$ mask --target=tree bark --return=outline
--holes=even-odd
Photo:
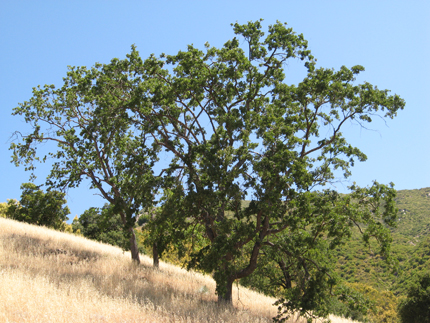
[[[140,264],[140,257],[137,242],[136,237],[132,226],[129,228],[130,236],[130,247],[132,258],[133,261],[137,263],[135,264]]]
[[[224,284],[223,293],[218,292],[218,303],[220,304],[232,306],[233,305],[232,298],[232,288],[234,280],[232,279],[228,279],[226,283]],[[217,281],[217,290],[219,290],[219,284]]]
[[[153,244],[153,267],[158,268],[159,268],[159,257],[157,244],[155,241]]]

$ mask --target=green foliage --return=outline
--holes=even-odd
[[[407,258],[402,264],[403,271],[402,274],[396,282],[396,284],[394,287],[396,292],[401,292],[404,296],[406,293],[411,281],[415,280],[414,277],[420,276],[420,274],[429,270],[430,268],[430,237],[428,237],[417,245],[413,247],[409,254]]]
[[[119,214],[124,225],[125,231],[130,238],[130,247],[133,259],[139,263],[139,256],[133,229],[137,213],[140,209],[152,206],[157,187],[157,180],[154,176],[152,167],[158,158],[157,153],[158,147],[151,145],[146,125],[136,125],[125,108],[141,99],[140,78],[135,76],[135,66],[128,60],[113,59],[110,64],[96,64],[93,68],[79,67],[70,67],[63,85],[57,89],[53,84],[33,88],[33,96],[13,110],[13,115],[21,115],[30,126],[32,132],[22,135],[21,131],[16,132],[17,142],[12,143],[10,148],[13,152],[12,158],[16,165],[24,165],[26,170],[32,171],[32,178],[37,162],[45,162],[48,158],[52,163],[51,170],[46,180],[48,186],[57,189],[72,188],[78,186],[86,179],[90,180],[92,189],[97,189],[106,201],[115,207],[115,214]],[[49,153],[42,155],[37,149],[38,145],[47,143]]]
[[[407,294],[407,298],[399,305],[399,314],[402,323],[426,323],[430,322],[430,272],[426,272],[418,277],[415,282],[409,289]]]
[[[201,228],[197,226],[179,227],[176,226],[177,222],[172,217],[176,210],[170,208],[175,206],[174,199],[174,193],[170,190],[166,190],[164,195],[160,201],[162,206],[158,208],[154,208],[148,212],[142,214],[148,219],[142,228],[144,239],[144,244],[148,250],[156,246],[159,257],[178,265],[183,265],[189,263],[191,259],[191,254],[200,250],[205,246]]]
[[[269,26],[267,34],[262,31],[261,20],[232,26],[236,36],[217,49],[206,43],[204,51],[191,45],[174,55],[151,56],[143,61],[134,46],[125,60],[113,59],[110,64],[97,64],[92,68],[70,68],[63,87],[57,90],[52,85],[34,89],[33,98],[16,108],[14,114],[23,115],[35,130],[19,144],[12,144],[15,162],[33,170],[36,157],[35,144],[49,140],[58,143],[59,150],[48,155],[56,160],[47,181],[51,186],[74,187],[86,176],[108,201],[132,234],[137,210],[153,208],[156,190],[164,190],[156,218],[148,223],[149,241],[167,250],[168,246],[191,245],[187,266],[213,274],[219,301],[231,302],[232,282],[251,275],[261,263],[277,262],[272,276],[286,281],[280,288],[280,321],[297,309],[310,319],[315,315],[327,315],[330,307],[329,292],[337,283],[330,260],[333,251],[352,235],[352,227],[358,227],[366,246],[376,241],[377,249],[386,260],[390,260],[390,230],[397,217],[394,188],[376,182],[368,188],[352,186],[350,195],[342,195],[323,188],[337,177],[339,171],[347,178],[355,161],[366,161],[366,155],[356,147],[350,146],[341,130],[351,122],[363,125],[372,122],[372,117],[392,118],[405,106],[402,99],[368,83],[355,84],[355,77],[365,69],[360,66],[342,67],[338,70],[318,68],[304,37],[279,22]],[[298,84],[288,84],[284,67],[294,58],[303,61],[304,80]],[[153,174],[160,150],[165,150],[165,166],[158,177]]]
[[[397,234],[409,238],[410,243],[418,244],[423,238],[430,236],[430,188],[421,188],[423,189],[407,190],[400,190],[397,195],[396,202],[400,212],[399,219],[399,225],[396,231]]]
[[[328,291],[335,283],[327,256],[350,236],[352,226],[359,226],[366,244],[374,237],[383,256],[388,260],[390,237],[389,230],[383,225],[394,225],[397,214],[394,202],[395,192],[392,188],[376,183],[368,188],[351,187],[351,195],[342,196],[330,190],[314,193],[309,192],[316,186],[323,186],[335,178],[334,172],[339,170],[347,177],[354,162],[366,160],[366,156],[356,147],[351,147],[340,131],[348,121],[363,123],[371,122],[374,113],[392,119],[405,103],[398,95],[391,96],[368,83],[354,85],[355,76],[364,70],[362,66],[343,67],[338,71],[316,67],[315,60],[308,49],[306,40],[279,22],[269,27],[267,36],[262,32],[261,22],[232,25],[236,36],[218,49],[207,44],[204,51],[190,45],[187,50],[157,58],[153,55],[142,62],[134,50],[128,57],[138,64],[142,80],[142,99],[129,109],[136,114],[138,123],[152,125],[154,142],[171,154],[170,167],[165,172],[171,176],[164,185],[171,192],[162,208],[168,208],[170,224],[160,229],[162,223],[156,224],[161,234],[173,230],[167,236],[180,240],[182,232],[191,227],[202,233],[206,241],[201,249],[192,254],[188,267],[212,273],[216,281],[219,300],[230,301],[232,281],[252,275],[263,257],[285,263],[284,276],[288,274],[291,281],[284,290],[284,301],[280,300],[281,316],[301,307],[303,314],[327,315],[328,307],[324,300]],[[283,66],[294,57],[303,60],[306,77],[297,85],[286,84]],[[247,198],[252,201],[244,208],[241,201]],[[245,49],[239,46],[245,42]]]
[[[388,317],[393,318],[394,307],[396,302],[388,302],[383,293],[393,293],[397,299],[405,297],[409,286],[416,276],[430,268],[430,238],[428,238],[428,229],[430,225],[430,188],[397,191],[396,203],[399,213],[396,227],[390,228],[393,241],[391,251],[392,258],[398,262],[397,269],[393,272],[375,251],[376,246],[371,244],[367,248],[363,248],[360,242],[360,234],[358,230],[353,230],[351,239],[347,241],[343,247],[335,249],[335,256],[337,260],[336,271],[339,276],[351,284],[358,283],[372,287],[380,294],[372,298],[378,311],[378,317]],[[377,323],[382,319],[376,319],[374,314],[368,314]],[[387,302],[392,305],[387,307]]]
[[[1,203],[0,204],[0,217],[6,218],[4,217],[6,217],[6,213],[8,206],[7,202],[3,202]]]
[[[57,191],[51,190],[44,193],[39,187],[32,183],[23,183],[21,187],[22,192],[20,201],[10,200],[8,202],[8,208],[6,212],[7,217],[20,221],[49,227],[60,230],[64,226],[63,222],[67,220],[67,215],[71,213],[68,207],[63,205],[67,203],[65,199],[65,194]]]
[[[396,296],[391,292],[386,290],[384,291],[380,291],[370,286],[360,283],[354,283],[350,284],[347,284],[349,288],[353,289],[365,298],[371,304],[368,308],[366,316],[361,316],[357,311],[353,312],[339,313],[333,312],[337,314],[342,314],[355,320],[365,321],[378,323],[379,322],[394,323],[398,323],[397,310],[396,312],[398,300]]]
[[[375,246],[369,245],[369,248],[363,249],[360,241],[360,234],[358,230],[353,230],[351,239],[341,248],[336,248],[336,257],[339,261],[337,267],[339,274],[345,279],[351,283],[356,279],[362,283],[372,286],[380,290],[391,290],[397,294],[404,293],[407,285],[407,281],[418,272],[429,268],[430,248],[430,239],[428,238],[427,229],[430,225],[430,188],[424,188],[415,190],[403,190],[397,191],[396,204],[399,210],[399,213],[397,221],[398,225],[390,229],[393,241],[391,251],[392,257],[399,262],[399,266],[398,271],[391,273],[383,262],[379,261],[380,257],[375,252]],[[409,205],[410,209],[405,211],[405,205]]]
[[[72,224],[73,232],[78,232],[87,238],[110,244],[118,246],[127,250],[129,249],[128,240],[124,232],[124,227],[119,214],[114,214],[114,207],[106,203],[101,209],[99,208],[92,207],[84,212],[79,218],[75,218]]]
[[[137,224],[140,226],[142,226],[150,221],[151,217],[151,214],[149,213],[142,213],[144,214],[140,214],[138,220],[137,219]]]
[[[63,232],[70,233],[74,233],[73,230],[73,229],[72,225],[65,222],[63,222],[60,227],[59,230]]]

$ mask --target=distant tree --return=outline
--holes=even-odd
[[[408,291],[406,300],[400,303],[399,308],[399,316],[402,323],[430,323],[430,271],[420,275],[409,289]]]
[[[151,218],[151,216],[148,212],[140,214],[137,222],[138,225],[141,226],[149,222]]]
[[[6,217],[6,212],[8,207],[7,202],[3,202],[1,203],[0,204],[0,217]]]
[[[73,230],[72,225],[67,223],[63,221],[63,222],[59,229],[60,231],[68,233],[74,233]]]
[[[73,232],[79,232],[87,238],[114,245],[121,247],[125,249],[129,248],[126,238],[123,233],[123,224],[119,214],[113,214],[114,210],[114,207],[106,203],[101,209],[99,208],[92,207],[84,212],[81,216],[74,219],[72,223]]]
[[[44,193],[39,187],[32,183],[25,183],[21,185],[22,194],[19,203],[13,200],[8,201],[7,217],[20,221],[49,227],[56,229],[61,229],[63,226],[63,222],[67,220],[67,215],[71,213],[69,209],[66,205],[65,194],[61,192],[51,190]]]
[[[165,249],[164,247],[169,243],[169,239],[164,232],[159,231],[161,230],[156,230],[157,226],[153,224],[158,212],[160,211],[156,208],[152,208],[141,213],[138,222],[139,225],[142,226],[142,233],[145,237],[144,244],[152,248],[153,263],[153,267],[158,268],[159,266],[159,260],[161,256]],[[143,234],[144,229],[146,232],[149,227],[151,234]]]

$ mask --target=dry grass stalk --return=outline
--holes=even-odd
[[[152,259],[142,255],[142,266],[131,265],[129,253],[125,253],[119,248],[99,243],[80,237],[22,223],[0,217],[0,322],[192,322],[271,322],[271,318],[276,315],[275,300],[242,287],[234,287],[234,309],[222,308],[216,304],[215,283],[209,276],[187,271],[161,261],[159,270],[152,269]],[[333,317],[332,321],[336,323],[352,322]],[[304,322],[299,319],[290,322]]]

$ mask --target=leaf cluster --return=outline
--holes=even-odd
[[[101,208],[92,207],[87,210],[81,215],[73,220],[72,225],[73,232],[78,232],[87,238],[121,247],[125,250],[129,250],[128,241],[124,233],[124,225],[119,214],[114,214],[112,205],[106,204]]]
[[[430,272],[426,272],[418,276],[413,286],[410,287],[407,294],[407,298],[399,305],[399,314],[402,322],[407,323],[424,322],[422,323],[430,322]]]
[[[14,200],[9,200],[7,204],[6,216],[14,220],[50,227],[56,229],[62,228],[63,222],[67,220],[67,215],[71,213],[69,209],[66,205],[65,194],[61,192],[53,190],[50,190],[45,193],[39,187],[32,183],[25,183],[21,185],[22,194],[19,202]]]

